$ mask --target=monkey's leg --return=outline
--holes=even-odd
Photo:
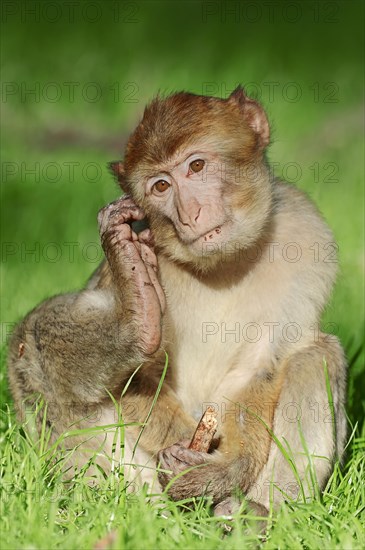
[[[280,369],[279,377],[274,376],[270,384],[253,380],[241,394],[240,401],[242,411],[254,411],[252,404],[274,402],[278,394],[273,426],[274,433],[280,442],[278,447],[275,441],[270,441],[270,435],[263,424],[271,428],[270,417],[263,406],[256,423],[247,422],[248,416],[236,420],[228,419],[226,424],[222,422],[222,446],[213,454],[197,453],[178,444],[162,451],[159,456],[162,467],[172,471],[172,475],[160,474],[160,481],[164,487],[179,473],[193,466],[198,466],[175,480],[169,491],[170,496],[175,500],[209,494],[217,504],[234,493],[237,489],[246,494],[248,498],[267,508],[270,503],[270,489],[274,483],[280,488],[274,490],[274,506],[287,497],[281,491],[289,493],[294,482],[296,491],[301,484],[305,494],[311,495],[309,465],[312,464],[319,488],[323,488],[336,456],[342,452],[345,434],[345,417],[342,408],[344,400],[346,366],[341,345],[332,337],[322,335],[320,341],[299,351],[286,360]],[[332,422],[331,407],[328,403],[326,380],[323,364],[326,359],[333,400],[335,423]],[[296,474],[282,451],[288,441]],[[301,418],[293,417],[293,407]],[[269,399],[264,387],[269,388]],[[278,387],[274,388],[277,379]]]
[[[332,470],[334,460],[341,459],[344,449],[346,434],[346,419],[344,407],[347,365],[341,345],[334,336],[321,334],[319,342],[299,352],[288,360],[284,382],[274,419],[274,433],[287,452],[294,465],[294,470],[276,443],[272,442],[267,462],[246,496],[269,509],[271,501],[275,509],[285,500],[295,499],[306,500],[312,498],[323,489]],[[330,387],[330,396],[327,388],[324,361],[326,362]]]

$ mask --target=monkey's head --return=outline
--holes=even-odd
[[[158,97],[146,107],[143,118],[128,141],[124,163],[118,162],[111,165],[123,190],[131,194],[137,204],[145,210],[159,250],[175,261],[192,264],[196,268],[203,270],[209,269],[238,249],[250,247],[259,239],[267,222],[271,208],[271,183],[264,153],[269,141],[269,124],[263,108],[255,101],[247,97],[242,87],[238,87],[227,99],[200,96],[184,92],[174,94],[162,99]]]

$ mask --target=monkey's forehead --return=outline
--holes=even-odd
[[[242,131],[246,130],[246,139],[252,140],[252,135],[240,114],[235,103],[218,98],[199,96],[188,93],[182,92],[163,99],[156,98],[146,107],[142,121],[131,136],[127,144],[124,163],[127,179],[132,178],[136,169],[144,171],[157,166],[162,166],[170,161],[182,150],[204,141],[216,142],[217,147],[224,136],[242,136]]]

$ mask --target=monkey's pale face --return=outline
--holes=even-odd
[[[202,255],[208,244],[221,244],[232,223],[230,210],[224,204],[222,182],[224,166],[217,155],[207,151],[195,149],[186,151],[174,158],[157,172],[155,176],[148,178],[145,184],[146,199],[153,209],[157,210],[172,222],[179,238],[195,255]]]
[[[270,207],[270,185],[267,177],[262,177],[264,173],[246,173],[230,160],[204,146],[204,142],[179,152],[167,162],[159,166],[151,177],[146,176],[144,183],[144,205],[151,218],[151,225],[156,237],[157,244],[163,243],[162,248],[168,251],[169,255],[181,261],[191,261],[201,268],[213,267],[219,259],[237,253],[237,249],[241,249],[253,244],[259,237]],[[205,140],[205,146],[209,145],[209,140]],[[205,264],[200,266],[200,260]]]

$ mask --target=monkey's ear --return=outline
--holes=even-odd
[[[270,129],[268,120],[265,112],[261,105],[256,101],[247,96],[242,86],[238,86],[231,94],[228,99],[231,102],[235,102],[239,107],[246,121],[250,127],[256,134],[258,138],[260,146],[264,148],[269,144],[270,138]]]
[[[239,84],[236,89],[231,93],[228,99],[228,100],[232,102],[236,102],[238,104],[243,107],[245,102],[248,98],[243,87]]]
[[[125,176],[125,171],[124,166],[122,161],[113,161],[109,163],[108,162],[108,167],[114,176],[117,180],[119,185],[123,191],[127,192],[127,186]]]

